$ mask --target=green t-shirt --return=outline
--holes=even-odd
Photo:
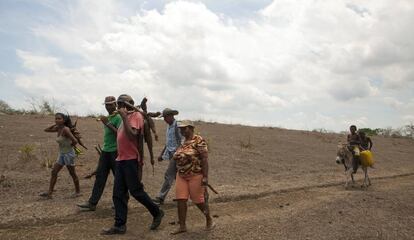
[[[116,133],[114,133],[111,129],[106,126],[104,126],[104,139],[103,148],[102,150],[106,152],[113,152],[117,151],[117,138]],[[119,128],[120,124],[121,124],[122,120],[121,116],[118,114],[114,114],[116,115],[108,116],[108,120],[111,124],[117,128]]]

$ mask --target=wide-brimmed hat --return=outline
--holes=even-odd
[[[193,128],[195,127],[193,122],[188,120],[184,120],[182,121],[178,121],[177,123],[177,127],[180,128],[189,127],[193,127]]]
[[[160,117],[164,117],[170,115],[178,115],[179,112],[177,110],[169,109],[171,108],[166,108],[162,111],[162,115],[161,113]]]
[[[105,105],[106,104],[113,104],[117,102],[115,97],[113,96],[109,96],[105,97],[105,99],[103,104]]]
[[[134,101],[130,95],[124,94],[122,94],[118,97],[117,102],[128,102],[129,104],[134,105]]]

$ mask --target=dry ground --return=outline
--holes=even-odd
[[[189,232],[174,239],[281,239],[413,239],[414,233],[414,140],[404,139],[373,137],[376,168],[369,171],[374,186],[365,191],[359,188],[344,190],[342,184],[344,178],[341,167],[334,162],[337,143],[346,137],[338,134],[328,134],[263,127],[262,128],[208,123],[198,123],[197,129],[210,143],[210,181],[220,193],[217,197],[211,195],[211,208],[218,226],[211,232],[203,232],[202,227],[202,218],[195,208],[190,208]],[[111,197],[112,177],[108,181],[108,185],[96,212],[80,213],[75,204],[88,199],[94,180],[81,180],[82,197],[75,199],[69,198],[74,189],[67,170],[60,173],[53,199],[45,201],[38,198],[38,193],[47,189],[50,173],[42,164],[46,159],[55,160],[57,148],[54,134],[48,134],[41,131],[53,122],[53,117],[0,115],[0,174],[4,177],[0,177],[0,239],[90,239],[109,238],[99,236],[100,229],[112,223]],[[171,193],[164,208],[167,216],[160,229],[154,233],[147,230],[151,218],[137,202],[131,199],[127,234],[119,239],[136,239],[138,235],[146,239],[165,239],[171,237],[167,234],[176,227],[170,224],[176,217]],[[78,124],[89,150],[78,161],[77,171],[80,177],[84,176],[95,168],[98,158],[92,147],[102,141],[102,126],[91,118],[81,118]],[[146,164],[143,182],[149,195],[154,196],[159,189],[167,162],[157,163],[154,177],[150,165]],[[156,155],[161,150],[164,139],[165,123],[157,121],[157,127],[161,139],[155,146]],[[20,151],[34,146],[30,157],[24,157]],[[356,177],[360,184],[361,174]]]

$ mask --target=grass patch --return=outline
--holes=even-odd
[[[36,154],[35,156],[34,152],[36,148],[34,145],[30,144],[26,144],[21,147],[20,146],[19,153],[19,159],[26,162],[32,161],[37,159]]]

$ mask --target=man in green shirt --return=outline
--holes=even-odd
[[[114,175],[116,165],[115,160],[117,156],[117,130],[121,123],[122,119],[119,114],[115,112],[116,108],[116,98],[112,96],[105,97],[105,107],[109,115],[106,117],[104,116],[100,117],[100,120],[104,126],[104,134],[102,154],[101,154],[96,172],[96,177],[91,196],[87,202],[82,204],[77,205],[83,210],[95,211],[97,205],[103,193],[110,169]]]

